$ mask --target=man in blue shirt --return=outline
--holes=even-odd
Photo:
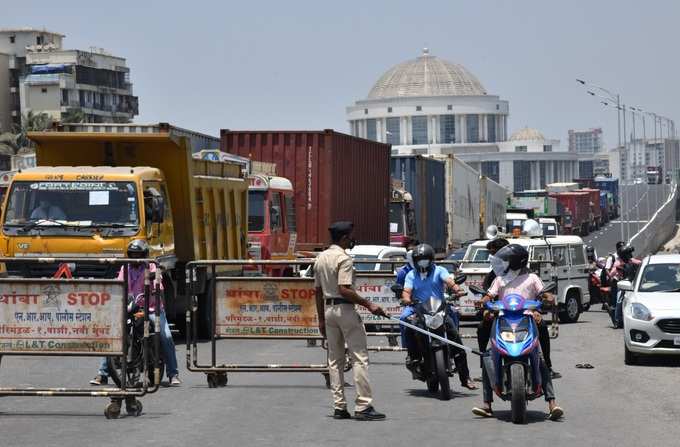
[[[443,300],[445,289],[450,288],[457,294],[462,293],[460,288],[455,284],[454,277],[446,268],[434,265],[434,250],[428,244],[421,244],[412,251],[413,269],[406,275],[402,297],[405,307],[400,317],[401,321],[406,321],[415,311],[412,304],[428,299],[433,296]],[[466,354],[463,349],[450,346],[450,351],[459,374],[461,385],[469,389],[478,389],[470,377]],[[415,342],[414,335],[410,329],[403,332],[402,343],[408,350],[408,355],[406,361],[408,367],[420,361]],[[450,307],[447,306],[446,326],[447,330],[447,338],[456,343],[463,344],[452,318]]]

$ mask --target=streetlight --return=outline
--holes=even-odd
[[[621,107],[620,94],[615,94],[604,88],[593,84],[588,83],[585,81],[580,79],[576,79],[577,82],[584,86],[594,88],[606,94],[608,97],[602,98],[610,102],[616,102],[617,112],[618,148],[621,148],[621,118],[620,113]],[[622,178],[619,179],[620,189],[619,193],[620,197],[620,214],[619,218],[621,225],[621,239],[626,240],[624,233],[623,222],[623,212],[625,205],[623,187],[623,180]],[[589,90],[588,93],[592,96],[601,96]],[[625,120],[625,113],[624,118]]]
[[[640,113],[642,118],[643,134],[643,145],[644,149],[645,157],[647,152],[648,144],[646,136],[646,129],[645,116],[647,113],[639,107],[631,108],[631,109]],[[651,221],[651,213],[650,202],[649,197],[647,197],[647,222]],[[647,181],[647,185],[646,196],[649,196],[650,189],[649,185],[649,181]],[[656,163],[658,167],[658,154],[657,158]],[[651,160],[651,154],[650,156],[650,162]]]

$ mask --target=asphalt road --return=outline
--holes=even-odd
[[[625,237],[623,239],[628,239],[638,232],[665,201],[668,195],[668,185],[654,185],[638,184],[622,186],[625,195],[623,220],[630,223],[623,224]],[[583,238],[586,243],[594,246],[599,256],[603,256],[614,251],[616,242],[622,240],[621,233],[621,216],[615,220],[608,223],[606,227],[594,232]]]
[[[178,388],[164,388],[157,394],[143,398],[144,414],[138,418],[127,417],[117,420],[106,420],[103,415],[106,398],[0,398],[0,446],[98,446],[112,444],[175,446],[261,446],[331,446],[486,445],[490,442],[513,444],[564,446],[593,445],[639,446],[644,445],[676,445],[680,432],[680,406],[675,393],[679,364],[657,359],[643,366],[624,366],[622,333],[610,328],[607,316],[603,312],[592,311],[583,315],[580,323],[561,326],[559,339],[553,341],[553,363],[565,377],[555,381],[558,400],[566,412],[563,422],[545,421],[545,402],[531,401],[528,426],[516,426],[510,423],[509,403],[496,402],[497,419],[482,420],[472,415],[470,409],[481,402],[481,391],[464,391],[453,378],[455,398],[445,403],[430,396],[421,382],[412,381],[402,364],[404,353],[372,353],[370,375],[374,387],[376,408],[388,414],[388,419],[381,422],[336,421],[330,417],[331,397],[319,373],[231,374],[227,388],[208,389],[204,374],[190,373],[182,366],[181,373],[184,384]],[[97,359],[4,357],[0,370],[0,385],[83,386],[96,373]],[[218,360],[230,362],[258,363],[321,362],[325,356],[320,348],[308,348],[303,341],[225,341],[219,341]],[[477,358],[470,358],[470,365],[474,376],[480,375]],[[575,364],[588,362],[595,366],[593,370],[575,369]],[[179,346],[178,359],[183,359],[184,348]],[[203,345],[204,360],[210,354]],[[354,390],[350,388],[347,394],[351,400]]]

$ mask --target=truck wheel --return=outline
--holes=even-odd
[[[580,302],[576,293],[569,292],[566,297],[563,309],[559,313],[559,319],[561,323],[575,323],[578,319],[580,315],[581,311],[581,307]]]
[[[510,369],[512,394],[511,399],[511,404],[512,422],[516,424],[527,424],[527,411],[526,386],[523,366],[519,363],[512,364]]]

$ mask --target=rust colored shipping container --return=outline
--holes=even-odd
[[[321,131],[237,131],[222,129],[221,134],[221,151],[265,162],[276,163],[277,175],[288,178],[292,182],[295,194],[298,241],[295,249],[302,251],[322,250],[329,242],[328,227],[335,220],[352,220],[355,225],[355,237],[359,244],[389,245],[389,224],[388,219],[390,192],[390,145],[350,136],[328,129]]]

